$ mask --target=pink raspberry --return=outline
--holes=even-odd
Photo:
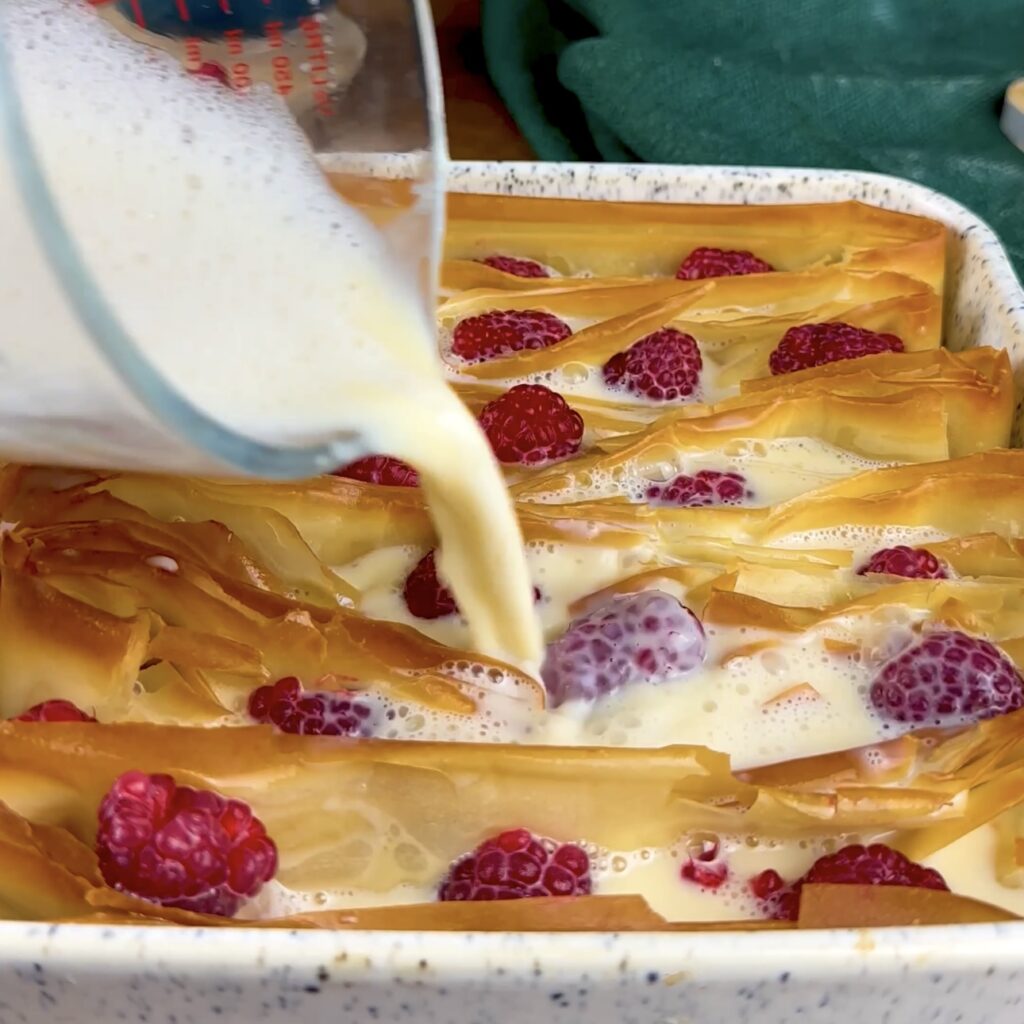
[[[573,621],[562,636],[548,646],[540,673],[554,708],[571,699],[592,700],[634,683],[657,684],[693,671],[702,664],[707,650],[704,631],[698,618],[674,597],[661,591],[646,591],[641,593],[617,595],[587,614]]]
[[[550,278],[550,273],[544,266],[533,260],[501,255],[493,255],[478,261],[492,268],[508,274],[524,278]]]
[[[83,711],[70,701],[55,699],[36,704],[11,720],[25,722],[88,722],[93,723],[97,720]]]
[[[897,335],[879,333],[840,322],[828,322],[797,326],[789,329],[769,358],[769,367],[773,375],[790,373],[833,362],[852,359],[885,352],[904,352],[904,344]]]
[[[693,475],[680,474],[668,483],[652,485],[646,492],[647,501],[661,505],[683,507],[697,507],[740,504],[754,495],[746,487],[746,478],[739,473],[702,470]]]
[[[403,461],[389,456],[375,455],[362,458],[334,471],[333,475],[379,485],[405,487],[418,487],[420,482],[418,472]]]
[[[948,574],[942,562],[926,549],[899,545],[875,552],[868,561],[857,572],[861,575],[879,573],[909,578],[930,579],[946,579]]]
[[[177,785],[171,776],[132,771],[119,776],[100,804],[96,849],[103,878],[112,887],[165,906],[228,917],[233,916],[245,900],[256,895],[277,870],[277,850],[262,825],[245,803],[208,791]]]
[[[536,465],[568,457],[576,453],[581,446],[584,429],[583,419],[559,394],[541,385],[519,384],[486,405],[479,416],[479,421],[499,461],[506,464]]]
[[[983,720],[1024,707],[1024,681],[1012,661],[989,641],[957,631],[932,631],[919,642],[907,648],[883,665],[870,688],[871,702],[882,717],[899,722],[952,725]]]
[[[686,861],[682,865],[680,873],[683,880],[694,883],[704,889],[717,890],[726,882],[729,874],[728,864],[721,854],[720,845],[717,840],[707,840],[701,843],[696,844],[697,848],[690,851]]]
[[[669,326],[640,339],[624,351],[613,356],[603,365],[604,382],[612,389],[623,390],[652,401],[666,402],[684,398],[694,393],[699,384],[702,367],[702,357],[696,341],[692,336]]]
[[[557,844],[534,837],[528,830],[521,828],[504,832],[483,842],[471,853],[463,857],[454,864],[439,889],[439,900],[444,901],[477,900],[502,900],[532,897],[588,895],[592,887],[589,858],[582,848],[574,844]]]
[[[765,261],[744,250],[725,250],[709,247],[699,247],[691,252],[683,261],[676,272],[676,279],[691,280],[772,272],[775,268]]]
[[[248,705],[249,715],[258,722],[273,725],[283,732],[293,734],[365,737],[372,735],[372,708],[348,692],[305,691],[297,677],[285,677],[273,684],[256,688],[250,695]]]
[[[478,362],[526,350],[545,349],[570,336],[572,332],[570,326],[553,314],[540,310],[495,310],[462,320],[454,328],[451,347],[453,354],[468,362]]]
[[[799,915],[800,894],[804,884],[840,884],[900,886],[948,891],[948,885],[937,871],[915,863],[897,851],[883,844],[873,844],[866,847],[862,845],[850,845],[833,854],[821,856],[804,876],[788,887],[782,884],[780,876],[773,870],[763,872],[751,881],[751,889],[761,901],[768,917],[780,920],[796,920]]]

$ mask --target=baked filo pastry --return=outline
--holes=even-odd
[[[628,279],[721,273],[790,272],[834,266],[871,271],[890,270],[919,278],[941,292],[945,267],[945,227],[936,221],[853,202],[821,204],[735,205],[608,202],[451,194],[441,284],[449,292],[482,287],[510,289],[570,277]]]

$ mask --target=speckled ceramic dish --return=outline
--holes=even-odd
[[[0,1024],[131,1021],[176,1024],[213,1021],[340,1022],[398,1021],[515,1024],[582,1020],[592,1024],[686,1024],[703,1020],[776,1024],[789,1020],[1019,1023],[1024,1017],[1024,924],[865,930],[640,934],[479,934],[64,926],[0,923]],[[855,199],[944,221],[951,229],[946,340],[952,349],[984,344],[1007,348],[1016,367],[1019,392],[1024,392],[1024,293],[994,233],[967,210],[941,195],[899,179],[858,173],[777,169],[465,163],[453,165],[450,182],[453,191],[672,202],[781,203]]]

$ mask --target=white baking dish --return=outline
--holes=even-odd
[[[586,1021],[590,1024],[683,1024],[721,1021],[778,1024],[798,1017],[817,1022],[974,1022],[1018,1024],[1024,1019],[1024,924],[813,932],[618,934],[495,934],[233,930],[28,925],[0,923],[0,1024],[139,1021],[175,1024],[216,1021],[354,1024],[375,1021],[529,1024]],[[1016,368],[1019,393],[1024,393],[1024,292],[993,232],[962,206],[919,185],[879,175],[811,170],[517,163],[460,163],[451,170],[452,191],[675,202],[785,203],[852,199],[937,218],[952,228],[946,343],[955,348],[984,344],[1007,348]]]

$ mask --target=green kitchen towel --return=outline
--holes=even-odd
[[[664,163],[769,165],[858,169],[904,176],[951,195],[987,220],[1001,236],[1024,277],[1024,155],[999,131],[998,112],[1007,83],[1024,73],[1024,0],[483,0],[483,39],[490,74],[513,116],[541,160],[639,160]]]

